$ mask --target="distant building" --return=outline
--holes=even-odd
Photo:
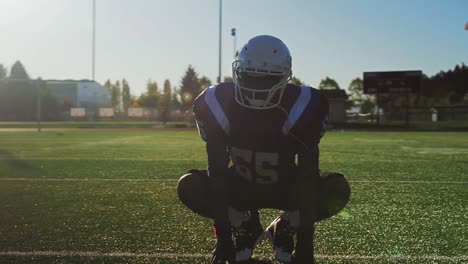
[[[94,81],[86,80],[47,80],[47,86],[52,96],[56,97],[60,104],[68,106],[71,108],[85,108],[87,112],[92,112],[96,113],[98,108],[110,106],[110,90]]]
[[[339,89],[327,89],[319,91],[327,97],[329,104],[329,123],[333,124],[340,123],[346,123],[346,100],[348,99],[348,95],[346,94],[345,90]]]

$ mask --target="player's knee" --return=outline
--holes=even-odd
[[[322,178],[327,190],[333,193],[336,193],[336,196],[340,196],[344,200],[348,201],[351,193],[351,189],[349,183],[343,174],[339,173],[329,173],[324,177],[322,177]]]
[[[177,191],[179,199],[184,205],[194,212],[202,216],[209,217],[209,197],[210,193],[209,189],[209,180],[207,175],[203,171],[195,170],[191,170],[180,178],[177,185]]]
[[[320,206],[319,221],[330,217],[338,213],[345,207],[349,200],[351,193],[351,189],[349,183],[346,179],[343,174],[337,173],[321,172],[320,176],[321,176],[323,185],[322,200],[322,206]]]

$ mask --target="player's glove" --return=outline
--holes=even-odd
[[[217,241],[215,250],[214,250],[211,264],[235,264],[235,248],[232,239],[218,238]]]

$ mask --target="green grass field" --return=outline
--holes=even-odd
[[[206,158],[202,142],[195,131],[87,131],[0,132],[0,263],[207,263],[215,241],[210,221],[193,214],[179,203],[175,192],[176,180],[189,169],[206,167]],[[321,142],[321,166],[323,170],[343,172],[347,177],[353,190],[351,201],[342,213],[318,224],[316,235],[316,248],[318,263],[468,263],[468,133],[405,132],[329,132]],[[266,240],[255,252],[257,258],[265,262],[272,258],[272,251]],[[274,218],[278,211],[262,210],[261,215],[265,226]]]
[[[77,128],[84,129],[112,129],[117,128],[146,129],[150,129],[150,128],[163,126],[163,122],[151,121],[115,121],[102,120],[98,121],[72,121],[42,122],[39,124],[36,122],[0,122],[0,129],[11,128],[36,129],[40,126],[42,128],[54,128],[73,129]],[[195,125],[190,123],[184,122],[167,122],[164,127],[172,128],[191,127],[195,127]]]

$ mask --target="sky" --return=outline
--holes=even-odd
[[[342,88],[347,88],[351,80],[362,75],[366,71],[420,70],[429,75],[452,68],[457,64],[468,63],[468,31],[463,29],[468,20],[468,1],[464,0],[325,0],[222,0],[222,76],[229,76],[235,47],[239,48],[252,37],[264,34],[273,35],[283,40],[290,49],[293,59],[293,74],[311,86],[317,87],[321,79],[328,77],[334,78]],[[200,76],[206,76],[214,82],[218,75],[219,0],[96,0],[96,81],[103,83],[109,78],[113,81],[125,78],[129,81],[132,94],[137,96],[145,91],[146,82],[150,79],[156,81],[161,88],[165,79],[169,79],[173,85],[178,87],[188,65],[192,65]],[[92,0],[0,0],[0,63],[9,68],[17,59],[22,62],[32,78],[55,79],[92,79]],[[237,29],[236,45],[230,33],[232,27]]]

